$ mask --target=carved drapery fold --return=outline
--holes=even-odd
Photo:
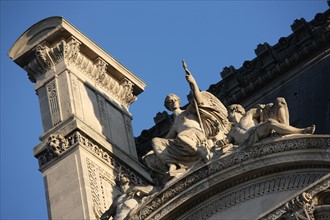
[[[88,57],[81,53],[80,48],[81,43],[75,37],[71,37],[66,40],[62,40],[50,46],[46,41],[36,46],[34,50],[35,56],[24,68],[28,73],[29,77],[32,82],[36,82],[43,74],[50,70],[55,70],[56,65],[60,62],[64,60],[66,61],[68,65],[71,65],[78,69],[82,72],[97,84],[110,93],[112,97],[116,99],[121,104],[127,108],[132,103],[136,100],[136,96],[133,93],[133,84],[129,79],[125,78],[123,80],[119,81],[112,76],[110,72],[107,71],[109,64],[101,58],[99,57],[92,61]]]

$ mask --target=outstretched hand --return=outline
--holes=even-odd
[[[186,72],[186,76],[185,76],[188,83],[191,84],[195,84],[196,82],[194,78],[191,73],[187,70]]]
[[[187,65],[185,61],[186,60],[182,60],[182,64],[184,69],[186,73],[186,80],[187,80],[189,84],[195,84],[196,82],[194,78],[188,69]]]

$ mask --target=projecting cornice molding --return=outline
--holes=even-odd
[[[136,96],[143,91],[146,84],[116,60],[111,56],[100,48],[62,17],[50,17],[39,22],[28,29],[15,43],[9,52],[9,56],[20,66],[28,72],[31,81],[34,82],[43,74],[49,70],[56,68],[56,64],[64,60],[82,71],[113,94],[124,97],[122,101],[128,105],[134,101]]]
[[[64,60],[68,66],[72,66],[77,69],[78,69],[94,82],[108,92],[111,96],[115,98],[123,105],[127,107],[136,100],[136,96],[133,93],[133,84],[129,79],[125,78],[120,82],[111,75],[107,70],[108,64],[106,61],[99,57],[93,61],[80,52],[80,46],[82,43],[72,36],[66,40],[62,40],[49,47],[49,43],[45,41],[35,47],[35,56],[24,68],[28,73],[30,80],[34,82],[43,80],[45,73],[50,70],[56,71],[56,65]]]
[[[188,173],[162,190],[145,203],[141,205],[133,219],[175,219],[193,207],[213,196],[239,184],[270,174],[283,171],[299,169],[330,169],[330,135],[295,135],[282,138],[276,141],[261,143],[241,150],[212,161]],[[220,204],[225,209],[237,203],[241,201],[222,201],[227,204]],[[319,178],[323,175],[325,171],[319,173]],[[292,176],[293,179],[297,178],[298,181],[300,177]],[[206,216],[212,213],[202,213]],[[211,209],[208,206],[207,210]]]

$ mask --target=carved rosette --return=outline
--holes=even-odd
[[[108,70],[108,63],[99,57],[94,60],[90,60],[88,57],[81,53],[80,48],[81,43],[75,37],[71,37],[66,40],[62,40],[50,46],[46,41],[36,46],[34,50],[35,56],[24,68],[28,73],[29,77],[32,82],[36,82],[43,74],[50,70],[55,70],[56,65],[63,60],[69,65],[71,65],[78,69],[82,72],[97,84],[110,93],[112,97],[116,99],[121,104],[127,108],[136,100],[136,96],[133,93],[133,84],[130,80],[126,78],[120,81],[113,77],[111,73]]]
[[[102,161],[112,167],[113,167],[116,172],[120,172],[126,174],[131,179],[132,184],[139,185],[147,184],[147,180],[141,178],[141,176],[134,170],[129,167],[119,160],[112,156],[112,154],[106,149],[93,143],[90,138],[83,134],[78,131],[76,131],[68,137],[64,137],[59,134],[54,134],[50,135],[45,148],[40,154],[36,155],[38,159],[40,168],[44,167],[49,163],[67,152],[68,150],[78,146],[78,145],[85,148]]]

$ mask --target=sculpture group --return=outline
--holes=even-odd
[[[230,153],[253,145],[268,138],[285,135],[294,134],[313,134],[315,130],[315,125],[304,128],[298,128],[294,127],[289,124],[289,110],[285,99],[279,96],[273,103],[265,104],[260,104],[253,108],[246,110],[239,104],[233,104],[226,108],[218,98],[206,91],[200,91],[197,83],[183,60],[183,65],[185,72],[185,76],[190,88],[189,103],[184,110],[181,107],[180,98],[174,94],[170,94],[165,98],[164,105],[167,109],[173,113],[174,120],[169,131],[165,137],[157,137],[152,139],[152,150],[147,153],[143,158],[145,162],[160,182],[161,187],[166,187],[189,171],[206,163],[211,160],[222,157]],[[115,198],[110,208],[102,215],[101,219],[109,219],[112,215],[116,220],[124,219],[128,219],[145,199],[151,196],[158,191],[154,186],[141,186],[129,187],[127,178],[122,177],[125,181],[121,181],[124,187],[122,187],[123,194]]]
[[[183,65],[186,75],[186,79],[190,87],[190,98],[189,103],[185,110],[181,109],[180,102],[180,98],[174,94],[169,94],[165,99],[164,104],[166,108],[172,112],[175,118],[171,128],[167,135],[163,138],[156,137],[152,141],[153,150],[147,153],[144,159],[146,163],[152,170],[165,176],[164,180],[168,185],[168,181],[179,177],[190,169],[213,158],[221,156],[227,153],[253,144],[273,135],[304,134],[313,134],[315,130],[315,125],[305,128],[297,128],[289,125],[289,113],[286,101],[281,97],[277,98],[274,103],[266,104],[259,104],[258,106],[247,111],[239,104],[235,104],[225,107],[218,98],[206,91],[200,91],[196,81],[183,60]]]

